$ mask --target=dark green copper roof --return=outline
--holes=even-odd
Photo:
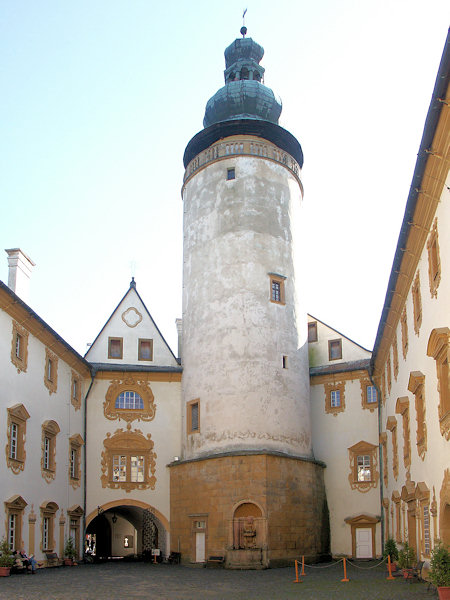
[[[218,90],[214,96],[207,102],[203,124],[205,128],[216,123],[233,119],[255,119],[267,121],[277,124],[282,108],[281,101],[276,98],[272,90],[261,83],[264,75],[264,70],[259,64],[264,54],[264,49],[249,37],[236,40],[226,48],[225,55],[226,69],[224,73],[225,86]]]

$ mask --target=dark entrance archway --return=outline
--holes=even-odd
[[[122,503],[110,503],[101,507],[89,515],[87,519],[86,538],[92,539],[95,534],[95,557],[102,558],[136,556],[141,556],[151,559],[152,549],[159,549],[163,556],[168,555],[170,551],[167,527],[164,525],[162,515],[156,514],[156,510],[145,504],[137,505],[133,501],[129,504],[125,501]]]

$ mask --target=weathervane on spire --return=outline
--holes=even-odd
[[[247,12],[247,7],[243,12],[242,18],[243,20],[243,26],[241,27],[240,32],[242,35],[244,39],[247,32],[247,29],[245,25],[245,16]]]

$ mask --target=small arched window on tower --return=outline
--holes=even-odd
[[[235,72],[231,72],[229,75],[228,81],[235,81],[236,77],[236,73]]]
[[[249,78],[249,72],[247,68],[245,67],[244,66],[241,70],[240,77],[241,80],[248,80]]]
[[[253,80],[255,80],[259,82],[261,81],[261,76],[259,72],[258,71],[254,71],[253,74]]]

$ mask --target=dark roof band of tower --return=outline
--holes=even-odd
[[[199,153],[217,140],[230,135],[257,135],[272,142],[293,156],[301,167],[303,163],[303,153],[300,145],[294,136],[277,124],[282,110],[282,104],[271,89],[263,84],[265,69],[259,64],[264,54],[264,49],[251,38],[246,38],[243,32],[243,37],[236,40],[225,49],[225,69],[224,73],[225,85],[216,92],[207,102],[203,124],[205,129],[192,138],[185,151],[184,160],[184,167]]]

